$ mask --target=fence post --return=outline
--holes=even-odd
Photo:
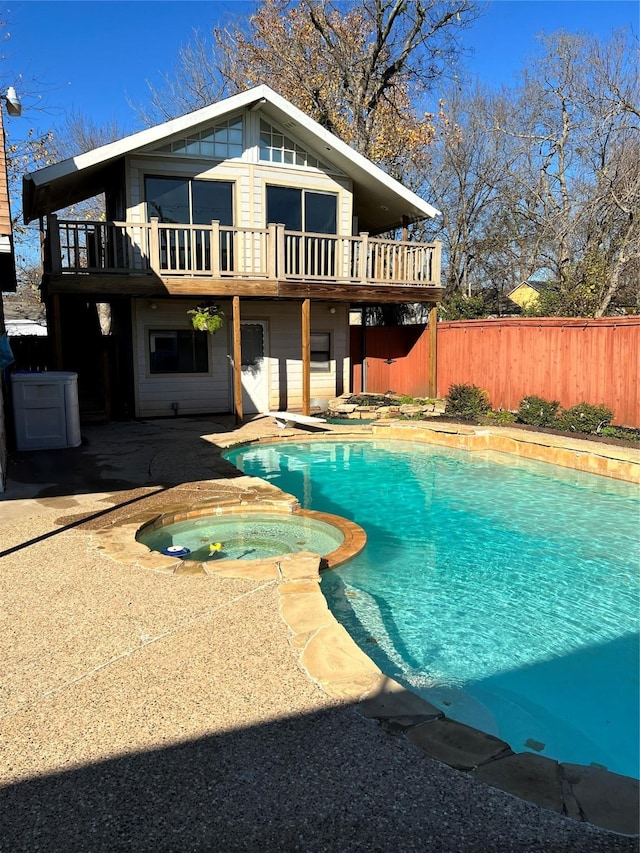
[[[429,353],[429,397],[433,399],[437,398],[437,324],[437,305],[434,304],[431,308],[429,314],[429,342],[430,346]]]

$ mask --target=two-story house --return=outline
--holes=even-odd
[[[266,86],[261,86],[25,176],[24,211],[26,222],[39,218],[44,249],[43,291],[58,369],[78,371],[81,402],[97,389],[108,413],[150,417],[235,411],[237,416],[276,409],[309,412],[312,407],[350,389],[349,311],[352,306],[381,303],[435,303],[440,297],[440,246],[408,241],[407,226],[439,212]],[[106,221],[60,219],[57,211],[104,193]],[[189,311],[202,304],[215,304],[224,314],[224,326],[214,335],[192,329]]]

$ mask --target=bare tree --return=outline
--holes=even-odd
[[[167,77],[160,91],[151,87],[152,110],[144,113],[146,120],[161,113],[164,118],[207,104],[224,93],[230,93],[265,82],[363,154],[388,167],[397,178],[404,169],[403,155],[408,149],[430,143],[434,132],[432,116],[420,110],[420,103],[435,78],[447,72],[460,54],[459,33],[480,14],[475,0],[369,0],[348,7],[329,0],[262,0],[246,25],[232,23],[214,30],[210,41],[199,33],[180,53],[175,74],[178,86],[172,85]]]
[[[506,115],[496,119],[496,128],[520,150],[509,170],[512,194],[512,209],[529,230],[530,267],[545,266],[554,272],[557,311],[601,315],[608,309],[620,287],[622,270],[638,255],[639,178],[638,173],[639,131],[637,49],[627,34],[619,33],[604,44],[593,38],[560,32],[542,39],[544,52],[524,75],[524,82]]]

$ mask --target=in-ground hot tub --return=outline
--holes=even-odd
[[[200,510],[198,517],[184,518],[184,513],[164,516],[142,527],[136,536],[137,540],[153,551],[183,559],[204,562],[219,560],[245,560],[264,559],[301,551],[317,553],[324,558],[323,565],[329,568],[339,565],[361,551],[366,542],[366,535],[360,527],[340,517],[314,511],[300,510],[292,512],[279,512],[262,508],[226,512],[210,508]]]

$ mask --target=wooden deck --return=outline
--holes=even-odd
[[[50,293],[114,293],[136,295],[227,295],[348,300],[355,302],[433,302],[441,297],[440,277],[441,245],[371,238],[364,233],[354,237],[287,231],[279,224],[263,229],[224,227],[215,222],[208,225],[181,225],[160,223],[98,222],[59,220],[54,214],[47,219],[45,272]]]

